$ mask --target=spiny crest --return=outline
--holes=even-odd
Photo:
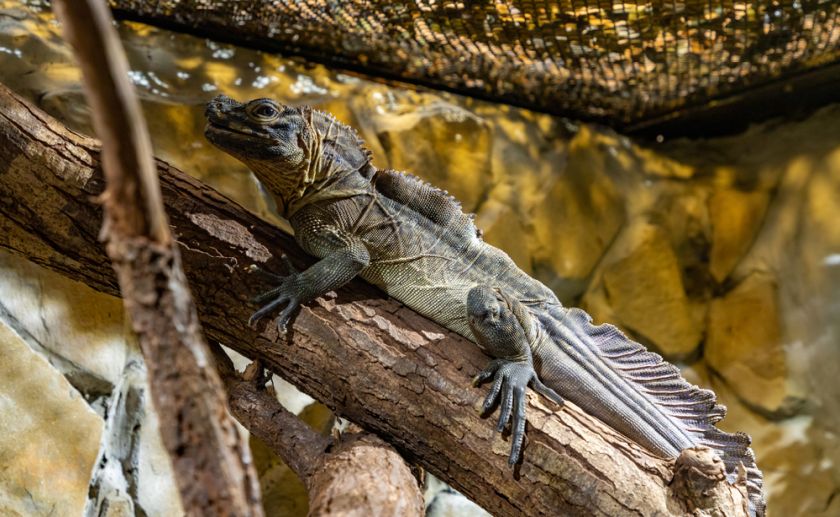
[[[322,151],[329,159],[346,163],[354,170],[364,171],[372,159],[372,154],[365,146],[364,142],[355,129],[339,121],[331,114],[308,107],[303,107],[304,118],[310,121],[311,126],[321,139]]]
[[[751,443],[750,437],[743,433],[727,433],[714,426],[726,415],[726,407],[717,403],[715,394],[711,390],[703,389],[686,381],[676,367],[662,359],[660,355],[646,350],[642,345],[629,339],[615,326],[607,324],[593,325],[590,315],[581,309],[571,308],[565,315],[581,329],[589,339],[583,341],[595,344],[601,357],[625,378],[633,382],[641,392],[652,398],[663,411],[682,424],[683,428],[697,439],[698,443],[708,446],[719,454],[729,472],[735,472],[741,464],[746,468],[748,493],[755,515],[759,517],[764,516],[763,478],[756,465],[754,453],[749,447]],[[554,317],[564,317],[552,310]]]
[[[447,229],[455,235],[461,236],[466,239],[481,238],[482,234],[474,224],[474,215],[464,213],[459,202],[447,192],[431,185],[413,175],[388,169],[377,171],[373,181],[376,189],[383,195],[408,207],[439,225]]]

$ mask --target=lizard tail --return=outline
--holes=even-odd
[[[763,477],[756,465],[754,453],[750,447],[751,439],[746,433],[725,433],[714,425],[726,415],[726,407],[718,403],[713,391],[688,383],[677,368],[643,346],[627,337],[615,326],[607,324],[593,325],[590,315],[578,308],[565,308],[558,304],[548,304],[545,311],[535,311],[535,315],[544,322],[549,335],[558,323],[573,333],[575,340],[588,348],[637,391],[637,395],[648,399],[680,432],[660,437],[669,447],[663,445],[661,452],[677,452],[691,445],[705,445],[716,451],[725,464],[730,481],[737,479],[739,467],[744,466],[751,514],[757,517],[764,517],[766,505],[763,494]],[[555,335],[552,339],[565,339],[559,335]]]

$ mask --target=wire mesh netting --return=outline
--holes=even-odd
[[[433,0],[408,2],[343,0],[245,1],[205,0],[110,0],[115,9],[131,17],[168,22],[226,36],[269,49],[297,53],[330,64],[537,109],[620,126],[646,120],[824,66],[840,59],[840,0],[808,0],[741,2],[726,0],[623,1],[619,0],[512,1],[496,0],[469,1]]]

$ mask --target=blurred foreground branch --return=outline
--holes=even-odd
[[[160,431],[171,460],[184,511],[189,515],[262,516],[259,486],[248,447],[227,411],[224,392],[203,337],[186,279],[181,268],[179,251],[170,232],[164,210],[148,132],[128,75],[128,65],[105,0],[54,0],[54,7],[65,37],[71,45],[82,70],[86,96],[92,109],[94,128],[102,140],[102,166],[105,177],[103,238],[119,282],[124,303],[141,348],[148,371],[150,391],[160,420]]]
[[[477,347],[359,281],[353,281],[335,296],[317,300],[300,310],[285,341],[278,342],[275,326],[268,321],[255,331],[246,324],[253,307],[247,301],[251,295],[268,289],[267,280],[248,272],[251,265],[282,273],[281,253],[286,253],[297,267],[312,263],[287,235],[206,186],[160,161],[156,163],[170,223],[181,247],[184,267],[191,281],[200,320],[209,337],[260,361],[341,415],[386,439],[407,456],[496,515],[713,515],[746,516],[742,491],[696,467],[703,462],[688,463],[686,482],[673,483],[674,461],[656,458],[570,404],[559,410],[530,393],[527,410],[529,424],[523,462],[512,471],[506,463],[510,444],[494,432],[494,421],[478,416],[484,391],[470,387],[470,380],[488,361]],[[113,272],[97,238],[101,209],[90,199],[102,192],[98,142],[76,135],[0,86],[0,165],[0,213],[0,245],[106,293],[119,294]],[[725,497],[688,497],[684,490],[722,493]]]

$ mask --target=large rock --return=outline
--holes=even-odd
[[[121,300],[101,293],[5,252],[0,252],[0,291],[5,295],[0,302],[0,328],[12,327],[26,338],[8,341],[8,330],[0,340],[0,465],[13,465],[0,473],[0,514],[5,514],[2,505],[23,504],[30,499],[26,491],[33,493],[37,504],[21,515],[49,514],[40,506],[43,501],[65,501],[55,507],[60,515],[80,515],[88,492],[88,483],[100,444],[102,421],[84,398],[94,403],[94,408],[101,411],[114,384],[119,381],[127,356],[136,345],[126,334]],[[136,474],[137,504],[150,516],[181,514],[180,499],[172,477],[170,460],[161,442],[156,418],[147,388],[144,403],[145,416],[139,434]],[[19,469],[22,477],[6,477],[15,475]],[[40,499],[42,491],[47,499]]]
[[[81,516],[87,497],[89,477],[96,459],[103,422],[74,388],[41,356],[30,349],[26,342],[7,325],[0,321],[0,418],[0,514],[27,516]]]
[[[747,277],[726,295],[711,302],[708,317],[708,333],[705,351],[705,357],[710,367],[722,376],[737,395],[750,406],[772,414],[779,411],[789,402],[786,378],[787,372],[777,296],[777,285],[775,279],[768,273],[756,272]]]
[[[600,145],[599,133],[583,125],[570,144],[565,170],[557,171],[552,183],[547,184],[545,198],[533,208],[534,244],[534,260],[539,264],[547,264],[557,276],[569,279],[586,280],[624,222],[624,201],[612,179],[607,173],[609,160],[604,146]]]
[[[491,128],[485,121],[468,110],[432,96],[405,93],[393,96],[387,103],[383,98],[378,109],[371,110],[371,123],[387,156],[389,167],[413,173],[440,188],[446,189],[462,203],[465,211],[473,213],[492,182],[491,160],[492,136]]]
[[[709,269],[712,276],[717,282],[722,282],[735,267],[752,243],[763,219],[769,198],[768,194],[762,191],[752,192],[744,192],[737,189],[715,190],[708,200],[708,208],[712,232],[711,250],[709,260]]]
[[[680,266],[666,234],[656,225],[642,223],[635,226],[624,235],[622,247],[628,248],[626,254],[604,266],[602,278],[611,312],[620,324],[653,345],[667,358],[680,358],[690,356],[698,348],[702,334],[701,316],[685,294]]]
[[[714,390],[720,403],[728,408],[726,416],[717,426],[728,432],[745,432],[751,436],[758,467],[763,470],[768,507],[771,515],[790,516],[827,517],[840,515],[837,498],[832,495],[840,491],[840,475],[836,467],[840,462],[840,438],[835,431],[837,423],[825,421],[826,411],[773,422],[750,408],[733,392],[727,382],[712,374],[702,363],[698,362],[683,371],[684,376],[691,382]],[[836,361],[838,354],[833,352],[827,359]]]
[[[482,205],[482,209],[477,216],[476,225],[484,231],[484,240],[490,244],[506,251],[516,264],[528,274],[533,274],[532,267],[532,249],[529,228],[524,224],[523,219],[509,200],[515,196],[510,185],[493,190],[489,199]]]

